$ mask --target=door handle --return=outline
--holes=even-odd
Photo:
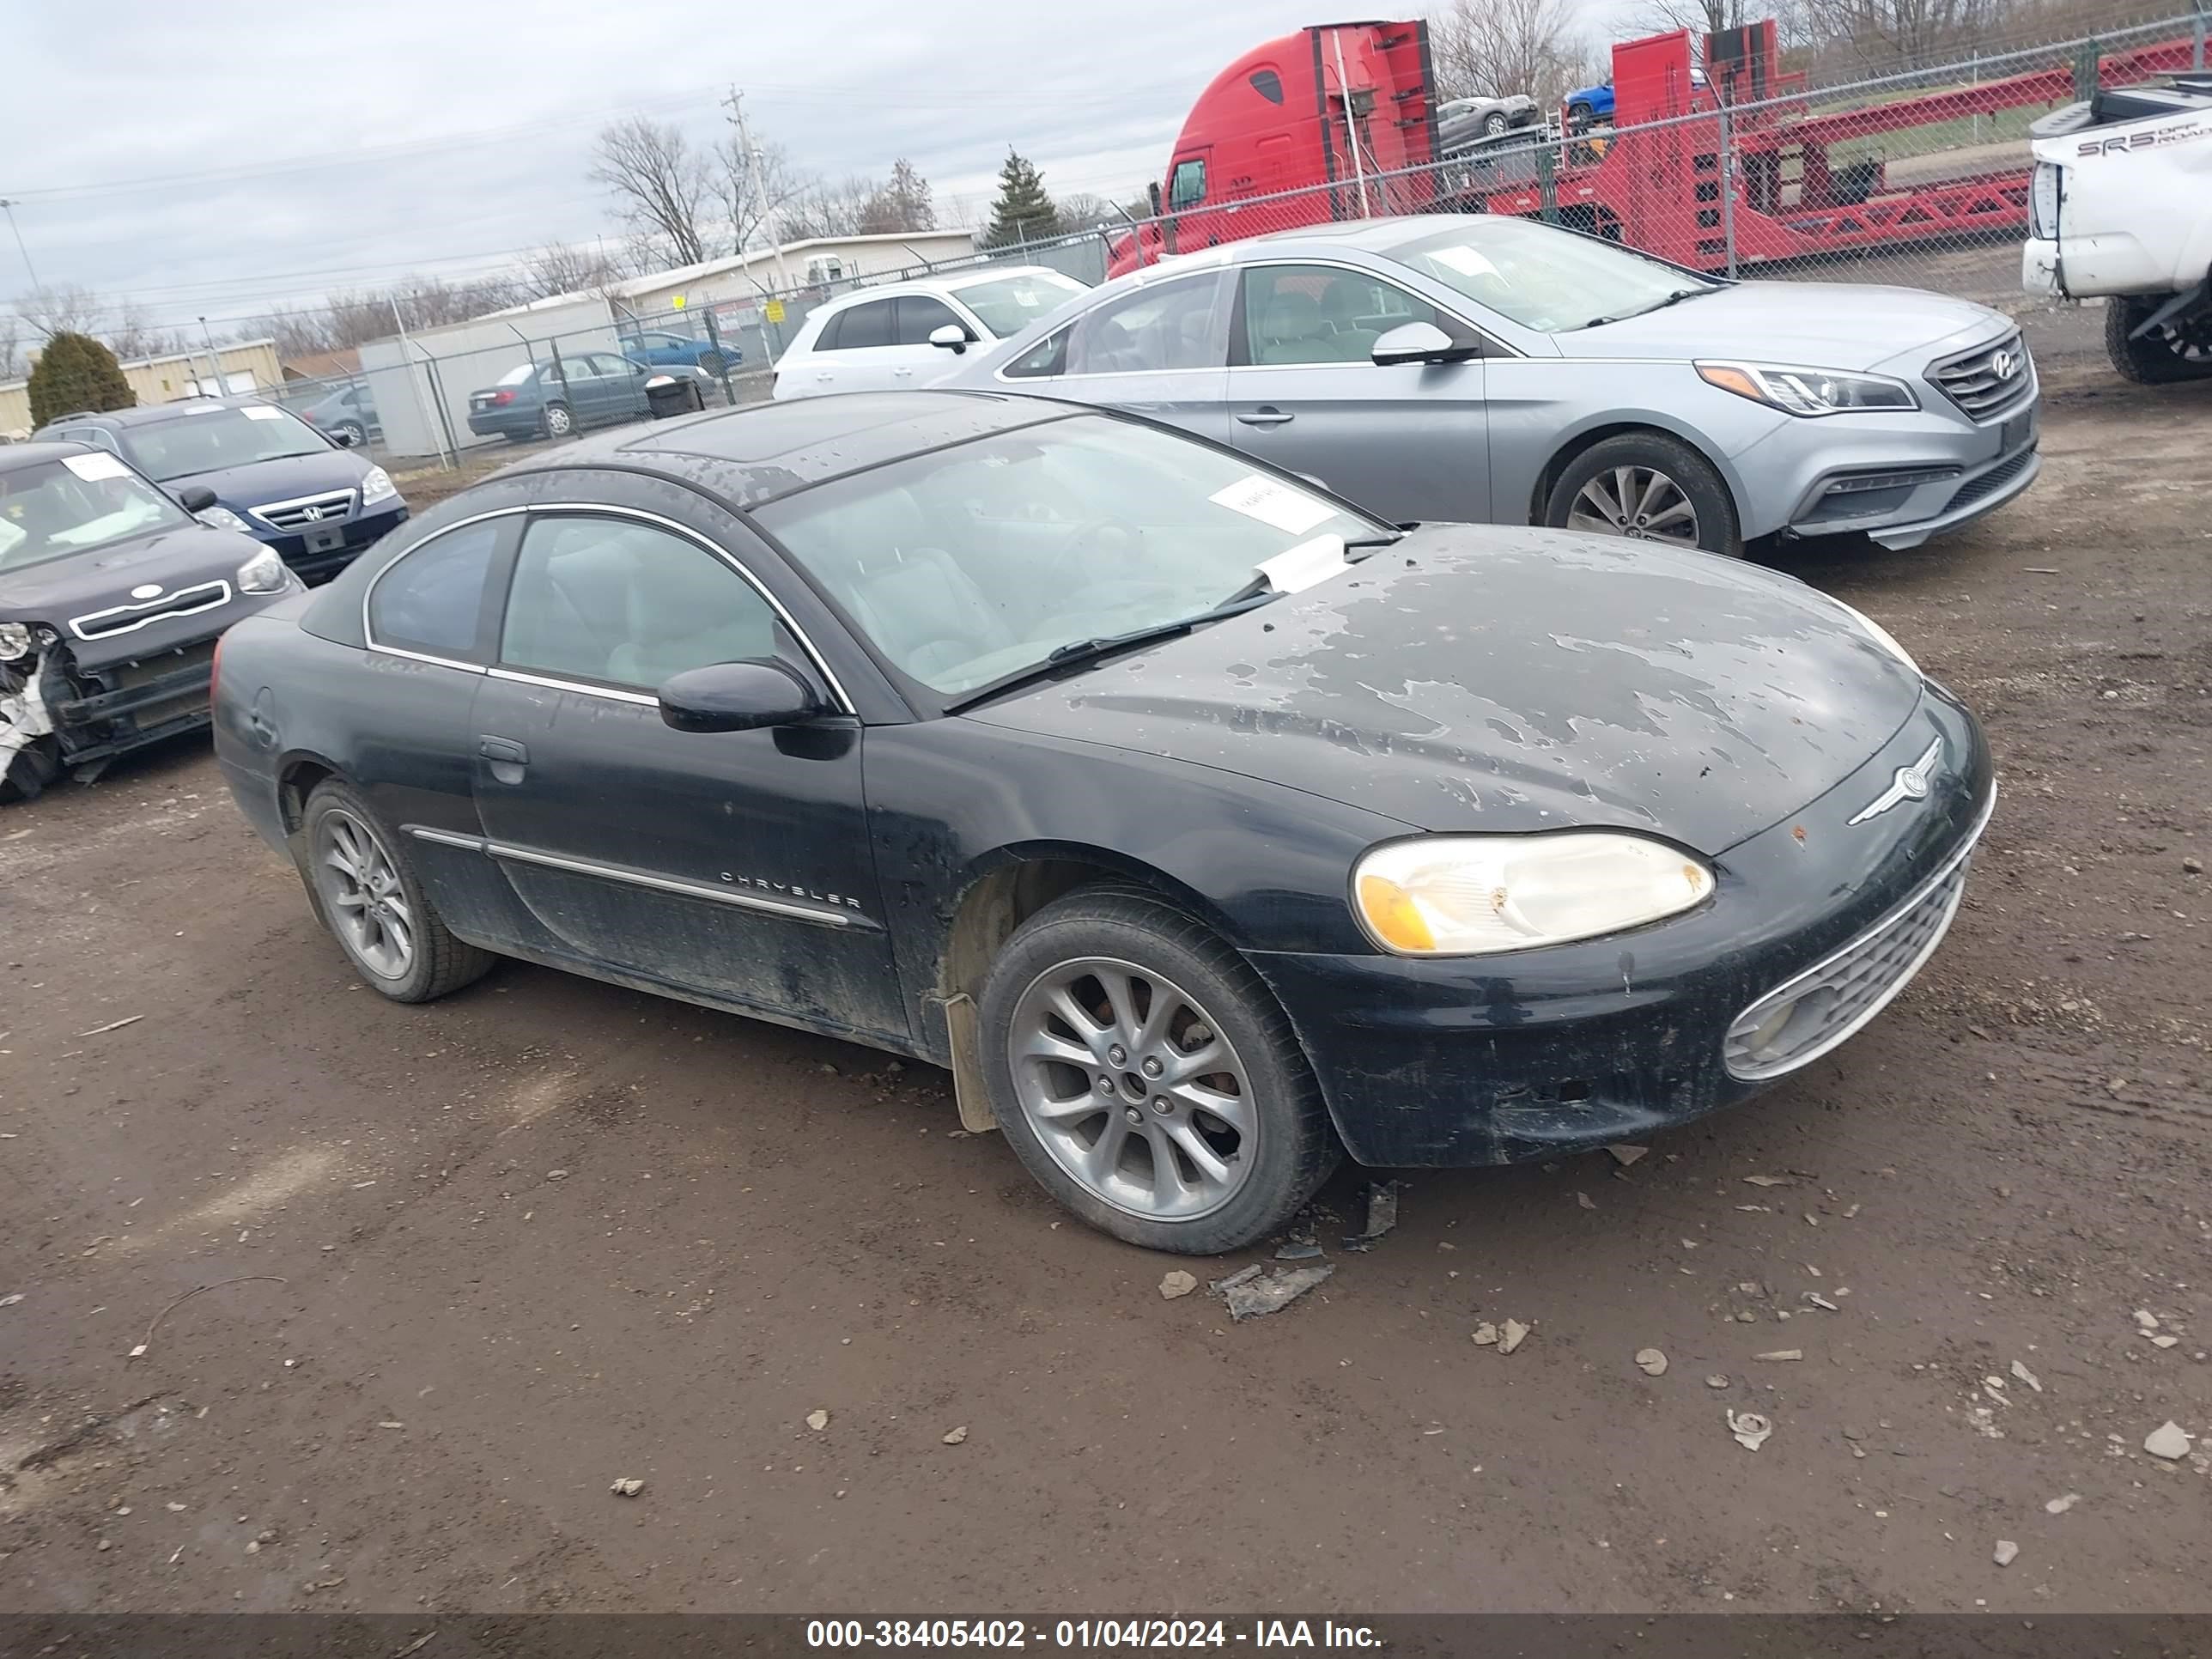
[[[480,738],[478,755],[489,760],[518,765],[526,764],[528,760],[526,746],[520,742],[493,735],[486,735]]]
[[[1241,423],[1255,427],[1272,427],[1287,423],[1295,418],[1293,414],[1285,412],[1271,405],[1262,405],[1253,410],[1238,414],[1234,417]]]

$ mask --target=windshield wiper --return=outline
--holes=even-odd
[[[1597,317],[1583,325],[1583,328],[1591,328],[1651,313],[1658,310],[1667,308],[1687,300],[1704,296],[1717,291],[1716,287],[1686,289],[1675,291],[1652,305],[1628,313]]]
[[[980,686],[946,705],[946,713],[955,713],[1036,677],[1097,659],[1127,648],[1186,634],[1200,626],[1253,610],[1279,596],[1269,586],[1253,590],[1249,588],[1203,611],[1110,635],[1096,636],[1057,646],[1040,661]]]

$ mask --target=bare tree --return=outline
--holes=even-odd
[[[860,228],[865,234],[930,231],[936,227],[936,214],[929,183],[905,157],[896,160],[890,180],[878,189],[862,209]]]
[[[179,350],[182,343],[177,331],[161,328],[151,324],[137,301],[125,301],[115,310],[112,321],[99,333],[120,361],[136,361],[171,354]]]
[[[1431,53],[1440,85],[1455,96],[1530,94],[1541,106],[1553,104],[1583,73],[1588,51],[1565,0],[1455,0],[1431,21]]]
[[[771,234],[778,216],[814,182],[793,165],[781,145],[771,143],[757,145],[749,168],[733,127],[714,149],[717,203],[729,223],[729,247],[738,252],[760,236]]]
[[[1996,20],[2003,0],[1802,0],[1809,34],[1814,44],[1846,51],[1863,68],[1875,71],[1928,67],[1966,49]]]
[[[1121,224],[1122,221],[1114,204],[1106,198],[1092,192],[1079,191],[1056,198],[1060,228],[1064,232],[1073,233],[1095,229],[1103,223]]]
[[[678,264],[699,264],[708,257],[701,209],[710,194],[711,172],[708,158],[695,149],[679,127],[640,117],[628,118],[608,125],[599,134],[589,177],[614,195],[624,219],[635,229],[666,240]]]
[[[64,331],[97,335],[106,308],[96,292],[80,285],[46,286],[15,301],[15,313],[40,337]]]
[[[334,349],[330,314],[326,309],[280,306],[240,325],[239,338],[271,338],[281,362]]]
[[[523,298],[536,299],[573,294],[605,294],[625,275],[618,259],[599,247],[580,247],[555,240],[526,255],[520,262],[517,287]]]
[[[861,175],[849,175],[841,182],[818,181],[797,192],[784,204],[775,218],[777,240],[787,241],[859,234],[870,208],[884,187],[878,181]]]
[[[1687,28],[1700,36],[1734,28],[1771,15],[1772,7],[1761,0],[1644,0],[1631,21],[1657,33]]]
[[[0,314],[0,380],[9,380],[21,378],[27,373],[27,361],[24,354],[24,325],[21,319],[10,313]]]

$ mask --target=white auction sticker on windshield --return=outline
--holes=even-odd
[[[247,419],[261,421],[272,421],[283,418],[283,411],[273,406],[260,404],[244,405],[241,411]]]
[[[103,452],[63,456],[63,465],[80,478],[91,483],[130,476],[129,470],[118,458]]]
[[[1332,516],[1335,509],[1327,503],[1261,475],[1249,475],[1208,497],[1212,502],[1293,535],[1304,534]]]
[[[1468,276],[1498,276],[1497,269],[1486,257],[1474,248],[1467,246],[1449,246],[1425,251],[1428,258]]]

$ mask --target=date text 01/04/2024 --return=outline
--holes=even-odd
[[[1064,1650],[1224,1648],[1233,1644],[1258,1648],[1364,1649],[1382,1646],[1382,1638],[1369,1626],[1297,1619],[1254,1620],[1248,1630],[1219,1620],[1060,1620],[1048,1626],[1017,1620],[818,1620],[807,1621],[806,1639],[809,1647],[826,1649],[987,1648],[1020,1649],[1032,1645]]]

